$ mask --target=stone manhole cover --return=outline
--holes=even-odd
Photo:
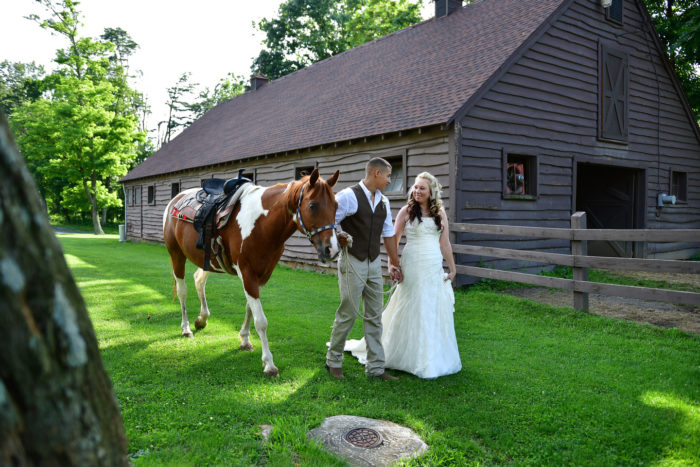
[[[347,441],[355,446],[363,448],[374,448],[382,444],[382,439],[380,434],[375,430],[368,428],[361,427],[359,428],[355,428],[347,432],[344,437],[346,441]]]
[[[330,451],[346,459],[351,465],[372,467],[389,466],[402,459],[408,459],[418,457],[428,449],[427,445],[410,429],[385,420],[379,420],[362,417],[345,415],[337,415],[325,419],[320,426],[311,430],[307,435],[310,439],[314,439]]]

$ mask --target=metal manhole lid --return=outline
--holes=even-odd
[[[374,448],[382,444],[383,441],[381,435],[376,431],[372,429],[364,427],[358,427],[360,428],[355,428],[347,432],[344,437],[346,441],[357,447],[366,448]]]

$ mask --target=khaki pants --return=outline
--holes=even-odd
[[[366,373],[372,376],[381,375],[384,371],[385,356],[381,341],[382,331],[381,316],[383,305],[383,284],[381,264],[381,260],[379,256],[373,261],[367,260],[361,261],[350,254],[343,254],[338,261],[339,273],[339,283],[341,302],[336,312],[331,336],[330,345],[326,358],[326,363],[329,367],[340,368],[343,360],[345,343],[359,313],[359,304],[363,304],[364,317],[363,322],[367,353]]]

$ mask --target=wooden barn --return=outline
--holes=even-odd
[[[700,228],[700,130],[641,0],[587,0],[482,0],[463,7],[460,0],[436,0],[435,17],[273,81],[254,75],[250,91],[217,106],[121,179],[126,193],[126,228],[128,240],[162,241],[162,214],[171,196],[210,177],[233,177],[241,167],[258,184],[267,186],[297,178],[317,166],[324,178],[341,169],[339,189],[361,180],[366,160],[381,155],[393,164],[393,181],[387,193],[395,211],[405,202],[407,189],[416,174],[427,169],[441,180],[450,222],[567,227],[572,212],[586,210],[590,228]],[[590,244],[590,254],[685,259],[695,253],[692,243],[623,244]],[[569,243],[561,240],[496,240],[458,234],[454,241],[568,253]],[[306,239],[296,233],[288,242],[282,261],[318,267],[316,256]],[[676,195],[676,203],[657,207],[660,194]],[[515,267],[504,260],[493,260],[498,267]],[[479,258],[461,257],[457,263],[467,264]]]

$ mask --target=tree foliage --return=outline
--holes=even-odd
[[[44,67],[33,62],[29,63],[23,63],[19,62],[13,63],[6,60],[0,63],[0,109],[8,116],[12,114],[15,109],[25,102],[31,102],[40,98],[42,93],[41,87],[43,78],[45,74]]]
[[[248,88],[244,77],[230,73],[216,84],[213,89],[206,87],[202,91],[197,91],[198,83],[191,82],[191,73],[185,72],[180,77],[176,83],[167,90],[169,98],[166,104],[168,108],[168,119],[159,123],[159,134],[163,133],[159,140],[159,146],[168,143],[178,131],[188,126],[218,104],[245,92]]]
[[[193,115],[194,119],[198,119],[211,109],[220,103],[231,99],[240,94],[244,93],[249,87],[244,77],[230,73],[226,77],[221,79],[212,90],[207,87],[199,93],[198,99],[188,106]]]
[[[274,79],[372,40],[409,26],[421,20],[420,9],[422,1],[398,0],[288,0],[280,5],[277,18],[269,19],[265,18],[257,24],[258,29],[266,34],[264,41],[265,47],[253,62],[252,69]]]
[[[145,141],[145,133],[138,130],[138,112],[145,106],[141,94],[129,88],[128,58],[138,46],[123,29],[107,29],[100,40],[79,36],[80,13],[74,0],[38,0],[50,14],[45,20],[35,15],[29,17],[41,26],[64,38],[69,46],[57,51],[55,62],[60,66],[42,81],[43,97],[32,102],[25,102],[13,112],[11,123],[28,164],[38,181],[49,208],[56,212],[69,206],[78,208],[86,204],[68,202],[77,190],[82,190],[92,218],[95,233],[102,233],[99,211],[120,205],[117,179],[125,174]]]
[[[168,108],[168,115],[167,119],[158,123],[158,134],[160,135],[162,126],[162,136],[159,137],[159,147],[169,142],[174,137],[178,130],[186,128],[194,121],[188,100],[193,96],[198,83],[191,82],[191,73],[184,72],[173,86],[167,88],[168,98],[166,104]]]
[[[667,54],[680,80],[691,107],[695,113],[696,119],[700,121],[700,79],[698,75],[700,68],[700,2],[696,0],[644,0],[655,27],[666,49]]]

